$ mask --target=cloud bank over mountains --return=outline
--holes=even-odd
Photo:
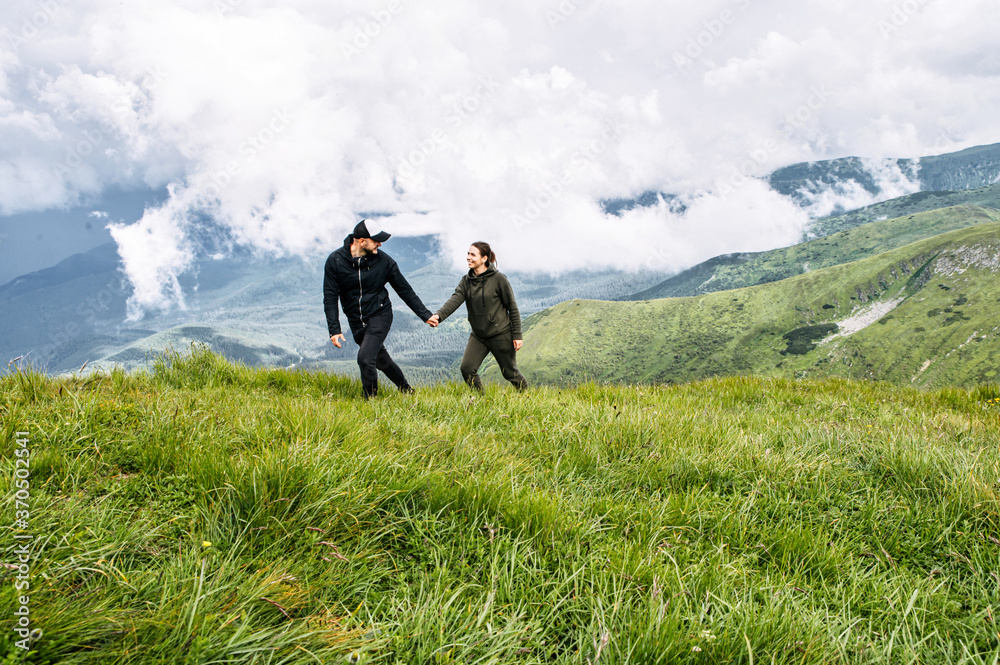
[[[879,158],[912,157],[996,141],[994,118],[1000,97],[1000,56],[993,33],[1000,7],[988,0],[850,0],[792,5],[774,0],[649,1],[573,0],[450,3],[443,0],[300,1],[88,0],[17,0],[0,10],[0,214],[67,206],[96,197],[109,188],[168,188],[168,199],[135,222],[111,226],[133,291],[133,313],[184,301],[179,278],[205,256],[241,246],[276,255],[321,256],[338,245],[362,212],[388,213],[382,224],[396,235],[441,234],[446,250],[460,260],[469,242],[485,238],[497,248],[506,269],[560,271],[584,267],[681,269],[717,253],[768,249],[798,240],[809,214],[756,179],[789,163],[851,155]],[[667,202],[608,216],[600,202],[653,191],[678,195],[684,212]],[[815,201],[814,213],[841,203],[866,204],[866,192],[844,191],[842,197]],[[886,187],[904,193],[914,186],[910,174],[885,171]]]

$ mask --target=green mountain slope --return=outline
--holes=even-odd
[[[858,260],[952,230],[1000,221],[1000,211],[976,205],[960,205],[884,220],[876,221],[793,246],[763,252],[730,254],[716,257],[691,268],[655,286],[630,296],[628,300],[645,300],[659,298],[690,296],[772,282],[813,270]]]
[[[821,237],[872,222],[906,216],[937,209],[962,205],[977,205],[996,209],[1000,209],[1000,183],[974,189],[951,191],[947,190],[935,191],[924,191],[880,202],[838,215],[820,218],[812,222],[809,228],[810,237]]]
[[[945,233],[859,261],[810,272],[775,283],[696,297],[622,303],[578,300],[564,303],[529,318],[520,364],[529,380],[560,383],[590,379],[629,382],[682,382],[709,376],[747,373],[790,377],[833,376],[881,379],[920,386],[967,385],[996,380],[1000,354],[1000,323],[996,316],[1000,293],[1000,222]],[[816,347],[813,342],[836,330],[844,334]]]

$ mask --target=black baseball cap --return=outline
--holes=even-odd
[[[390,238],[392,235],[384,231],[381,231],[374,235],[371,235],[366,226],[365,221],[367,220],[361,220],[356,226],[352,234],[354,238],[369,238],[376,242],[384,242]]]

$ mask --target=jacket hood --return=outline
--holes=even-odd
[[[468,278],[471,280],[480,280],[485,279],[494,274],[498,271],[493,263],[489,263],[485,271],[477,276],[472,269],[468,269]]]

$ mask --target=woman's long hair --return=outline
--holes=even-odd
[[[472,242],[472,246],[476,247],[481,256],[487,257],[487,263],[496,265],[496,257],[489,244],[485,242]]]

